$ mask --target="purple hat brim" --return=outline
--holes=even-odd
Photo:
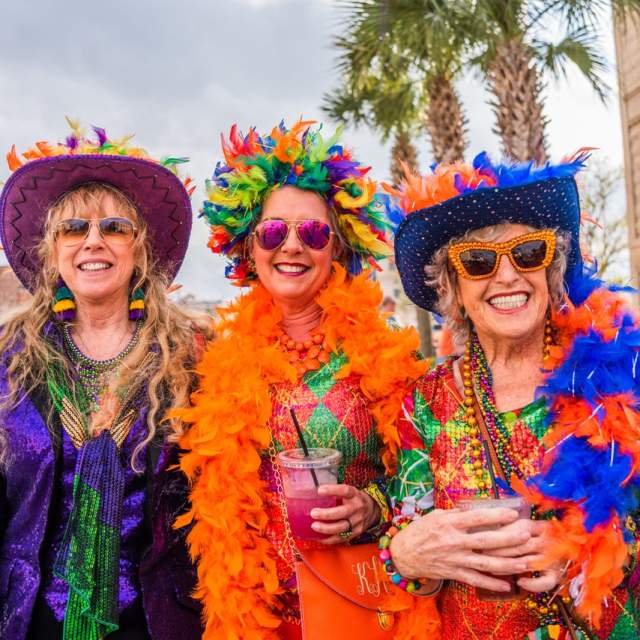
[[[66,192],[89,182],[104,182],[118,189],[133,202],[147,227],[153,259],[170,281],[174,279],[186,254],[192,223],[192,212],[190,198],[180,179],[168,169],[155,162],[141,158],[100,154],[54,156],[31,161],[16,170],[6,182],[0,195],[0,239],[9,263],[19,280],[32,293],[42,266],[37,253],[37,246],[43,237],[48,209]]]
[[[573,275],[582,271],[582,259],[579,246],[580,210],[577,186],[573,176],[547,179],[524,185],[504,188],[492,187],[478,189],[455,197],[433,206],[408,214],[398,227],[395,238],[395,261],[405,292],[412,302],[424,309],[435,312],[438,298],[436,290],[426,284],[425,266],[431,264],[435,252],[454,238],[464,235],[468,231],[503,223],[523,224],[536,228],[556,228],[569,232],[571,239],[565,282],[570,281]]]

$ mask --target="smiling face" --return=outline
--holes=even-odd
[[[521,273],[514,268],[507,256],[503,255],[496,273],[490,278],[473,280],[457,277],[457,297],[459,305],[464,308],[481,340],[485,336],[495,340],[505,339],[512,340],[525,339],[543,330],[550,301],[546,270],[542,268],[538,270],[525,273]],[[491,239],[496,242],[504,242],[531,232],[529,227],[517,224],[508,224],[498,237]]]
[[[126,303],[135,266],[135,239],[124,243],[105,240],[99,232],[98,223],[101,219],[109,217],[125,218],[131,220],[138,227],[137,217],[132,205],[107,189],[92,184],[90,190],[82,192],[82,188],[64,198],[51,217],[52,229],[61,220],[72,218],[86,219],[92,222],[87,236],[76,244],[69,244],[61,238],[54,240],[53,263],[57,271],[73,293],[79,308],[85,303],[99,304],[116,299],[121,299]]]
[[[300,240],[295,229],[295,224],[291,224],[288,236],[282,245],[273,251],[264,250],[253,237],[252,251],[256,272],[261,282],[277,304],[288,306],[304,307],[311,302],[330,276],[332,260],[334,256],[336,237],[332,235],[327,246],[321,250],[312,250]],[[279,219],[288,222],[307,220],[314,220],[331,225],[328,206],[322,198],[315,193],[290,186],[285,186],[273,192],[266,201],[263,207],[261,222],[270,219]]]

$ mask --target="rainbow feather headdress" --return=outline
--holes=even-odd
[[[224,161],[217,164],[212,178],[206,181],[207,197],[200,212],[212,229],[208,246],[216,253],[222,253],[231,259],[225,275],[237,285],[245,285],[256,277],[249,264],[247,242],[254,227],[260,217],[265,200],[274,189],[287,185],[318,193],[334,211],[340,234],[347,244],[347,269],[352,275],[369,266],[377,267],[376,261],[389,255],[390,249],[386,236],[392,226],[383,202],[376,193],[376,183],[367,176],[369,169],[352,158],[350,151],[339,144],[340,128],[329,138],[322,137],[320,128],[312,129],[314,122],[300,120],[290,130],[282,123],[261,137],[253,127],[246,135],[239,133],[236,124],[231,127],[228,142],[222,137]]]
[[[588,149],[582,149],[571,158],[556,164],[537,166],[533,163],[492,163],[486,152],[477,155],[471,164],[459,162],[432,166],[432,174],[418,177],[405,170],[406,177],[397,188],[383,184],[383,188],[394,199],[401,220],[396,233],[395,244],[396,262],[406,293],[413,302],[429,311],[435,309],[438,294],[425,283],[424,267],[430,263],[435,252],[454,238],[462,235],[467,231],[506,222],[523,224],[537,228],[558,228],[567,232],[571,238],[571,246],[568,258],[568,274],[572,276],[581,272],[582,260],[579,243],[580,209],[575,174],[583,168],[588,156]]]

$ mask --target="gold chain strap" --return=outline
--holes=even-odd
[[[274,474],[279,505],[283,522],[285,534],[285,538],[282,545],[279,550],[280,555],[286,560],[290,558],[295,562],[302,558],[296,546],[291,530],[286,503],[284,496],[284,487],[279,467],[276,460],[277,451],[272,433],[268,452]],[[282,614],[284,620],[292,624],[301,625],[301,621],[299,616],[293,615],[284,610]],[[289,555],[287,558],[287,551]]]
[[[276,458],[277,452],[274,440],[272,436],[269,446],[268,451],[275,479],[279,505],[283,521],[285,533],[285,538],[283,547],[290,552],[290,557],[296,560],[300,560],[300,554],[296,546],[291,530],[286,503],[284,496],[284,487],[279,467]]]

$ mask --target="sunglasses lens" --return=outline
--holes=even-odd
[[[491,273],[495,266],[497,257],[495,251],[488,249],[469,249],[459,253],[459,259],[469,276],[485,276]]]
[[[515,246],[511,251],[514,261],[520,268],[527,269],[534,269],[543,266],[547,251],[547,244],[545,240],[539,239],[522,242],[522,243]]]
[[[298,224],[297,229],[298,234],[301,241],[313,250],[322,250],[328,245],[331,235],[331,229],[329,225],[320,221],[314,220],[304,220]]]
[[[132,222],[125,218],[106,218],[101,220],[100,221],[100,232],[103,238],[111,242],[122,243],[130,242],[134,234],[135,228]]]
[[[288,234],[288,225],[282,220],[267,220],[258,224],[255,229],[255,237],[260,247],[268,251],[272,251],[278,248],[285,240]]]
[[[90,221],[83,219],[66,219],[61,221],[60,221],[56,227],[56,239],[65,243],[70,244],[82,241],[88,233]]]

